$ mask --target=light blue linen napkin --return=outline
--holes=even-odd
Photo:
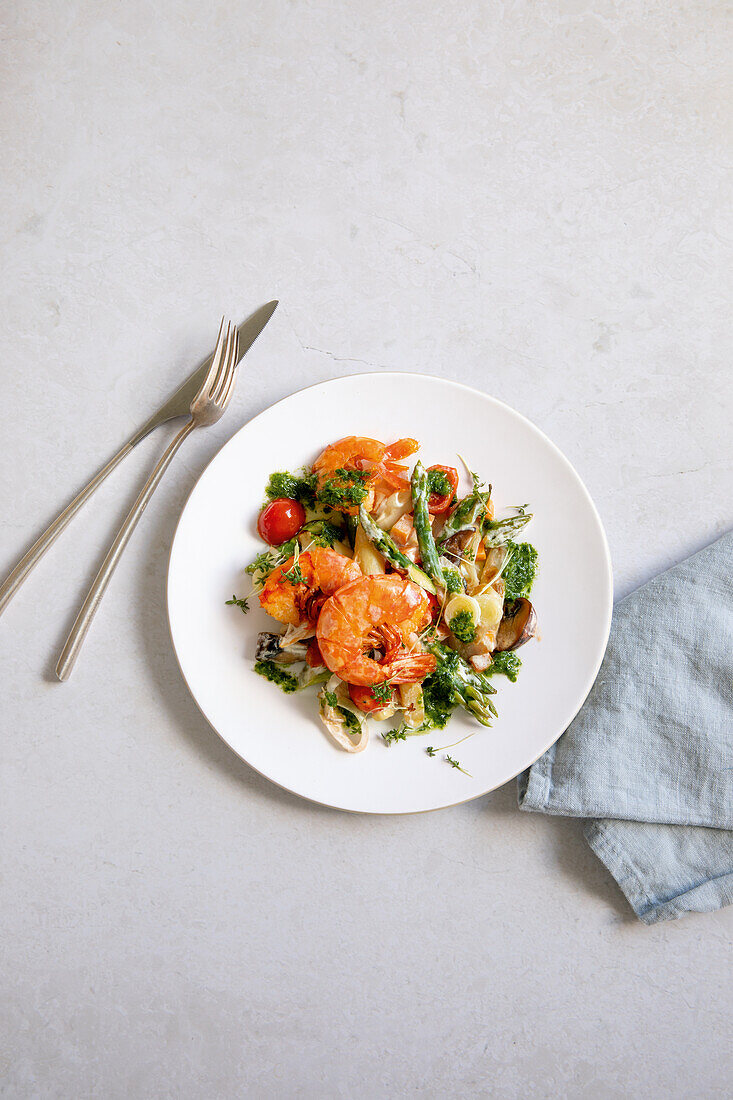
[[[586,840],[617,881],[640,920],[649,924],[693,911],[711,911],[733,901],[733,532],[643,586],[616,605],[608,648],[598,678],[582,710],[559,741],[517,780],[520,809],[592,819],[585,829]]]

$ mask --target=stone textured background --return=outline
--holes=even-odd
[[[463,807],[408,819],[352,818],[295,800],[252,773],[209,730],[179,679],[162,610],[167,554],[178,512],[204,464],[247,418],[297,387],[335,375],[388,368],[455,377],[509,402],[540,425],[574,462],[598,504],[609,535],[619,596],[731,526],[730,252],[726,250],[726,166],[731,165],[730,30],[723,2],[541,0],[515,3],[257,2],[233,4],[8,1],[2,19],[0,215],[2,243],[0,573],[8,569],[48,520],[209,347],[222,310],[239,317],[272,296],[282,305],[248,359],[227,418],[187,444],[154,500],[113,582],[72,681],[62,688],[50,676],[57,652],[105,546],[171,428],[144,442],[46,558],[0,622],[4,993],[0,1005],[0,1093],[12,1097],[197,1098],[564,1097],[723,1097],[730,1085],[730,911],[642,928],[581,838],[581,823],[519,815],[512,786]]]

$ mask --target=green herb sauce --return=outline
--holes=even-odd
[[[425,728],[444,728],[457,704],[454,690],[453,671],[458,662],[458,655],[451,651],[447,651],[445,657],[434,672],[426,678],[422,685],[423,691],[423,700],[426,719]]]
[[[443,566],[443,572],[447,594],[453,594],[464,591],[464,584],[463,579],[459,571],[454,568]]]
[[[287,472],[273,472],[270,476],[265,492],[268,499],[289,498],[298,500],[305,505],[312,504],[314,499],[315,479],[314,475],[310,474],[298,477]]]
[[[429,493],[441,496],[447,496],[451,491],[451,484],[445,472],[438,469],[431,469],[427,471],[427,488]]]
[[[316,499],[325,506],[331,508],[340,508],[346,506],[359,505],[366,498],[368,490],[364,484],[369,476],[368,472],[339,468],[334,471],[334,476],[326,481],[317,492]]]
[[[466,644],[470,644],[475,640],[476,630],[475,624],[473,618],[468,610],[459,611],[448,623],[450,629],[457,639]]]
[[[506,545],[511,554],[510,559],[503,573],[505,584],[505,600],[511,600],[529,596],[537,574],[538,564],[538,553],[534,546],[528,543],[518,543],[510,542]]]
[[[254,665],[254,671],[268,680],[276,684],[286,693],[293,693],[297,691],[299,687],[298,679],[271,660],[265,659],[256,661]]]
[[[522,663],[520,657],[513,651],[503,651],[494,653],[492,662],[483,675],[488,676],[498,674],[503,674],[512,682],[516,681],[518,672]]]

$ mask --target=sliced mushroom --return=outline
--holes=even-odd
[[[532,638],[536,629],[536,614],[530,601],[525,598],[520,598],[515,600],[506,602],[504,606],[504,614],[497,634],[496,651],[514,650],[524,644]]]
[[[262,632],[258,633],[255,655],[256,660],[271,660],[281,664],[292,664],[305,659],[306,646],[299,644],[291,645],[289,649],[283,648],[283,636],[273,632]]]
[[[474,537],[475,531],[472,527],[460,531],[449,537],[444,544],[444,550],[454,555],[460,556]]]

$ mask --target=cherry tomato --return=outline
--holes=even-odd
[[[289,498],[277,498],[267,505],[259,515],[257,526],[261,538],[270,545],[276,546],[294,537],[301,529],[305,521],[305,512],[303,506],[296,500]]]
[[[429,498],[428,507],[431,514],[440,514],[446,511],[450,506],[455,496],[459,480],[458,471],[454,468],[441,465],[435,465],[428,468],[428,474],[432,471],[439,471],[445,474],[451,489],[447,494],[431,493]]]
[[[305,660],[307,665],[312,668],[321,667],[325,663],[319,646],[317,638],[313,637],[310,641],[307,647]]]
[[[394,689],[388,688],[389,694],[386,699],[378,699],[374,697],[370,686],[359,686],[349,684],[349,694],[352,702],[364,712],[369,713],[385,708],[394,699]]]

